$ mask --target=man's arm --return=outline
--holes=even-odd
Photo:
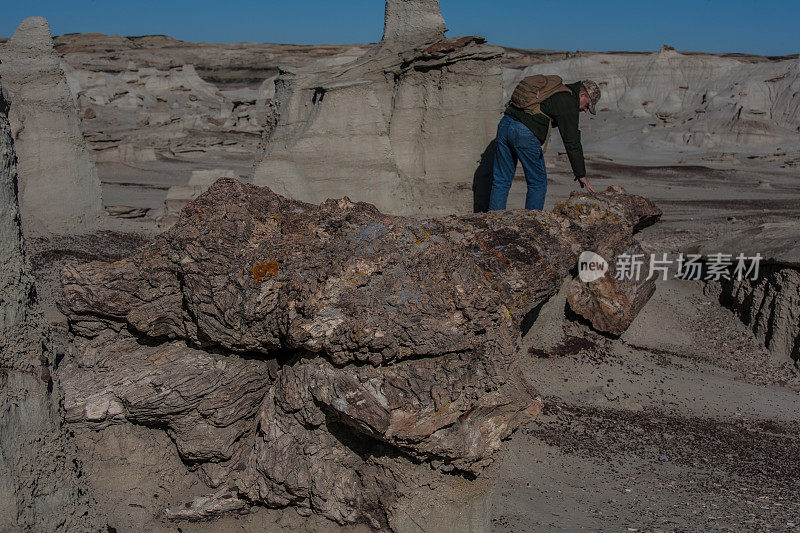
[[[579,109],[573,103],[565,99],[560,99],[554,103],[554,117],[557,122],[559,130],[575,179],[579,180],[586,176],[586,171],[582,145],[581,140],[581,133],[579,129]]]
[[[595,191],[586,177],[586,171],[579,127],[579,112],[572,97],[564,93],[560,93],[551,98],[543,106],[543,110],[556,122],[576,180],[591,192]]]

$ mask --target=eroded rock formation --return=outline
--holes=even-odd
[[[36,530],[57,531],[98,530],[85,489],[81,481],[74,444],[69,441],[63,426],[63,414],[59,408],[59,394],[51,377],[52,347],[47,327],[34,299],[33,281],[24,251],[18,211],[16,159],[8,117],[8,103],[0,87],[0,398],[0,531]]]
[[[600,278],[591,282],[585,282],[576,277],[570,284],[567,295],[567,302],[571,310],[589,321],[594,329],[615,335],[623,333],[655,291],[655,281],[649,278],[646,271],[639,275],[618,271],[616,258],[621,255],[644,257],[644,251],[632,233],[657,222],[662,213],[658,208],[644,198],[624,195],[624,188],[613,186],[596,195],[572,194],[568,201],[559,203],[553,208],[556,213],[569,217],[588,230],[594,232],[603,227],[608,228],[623,226],[625,230],[616,233],[611,229],[600,230],[607,238],[595,241],[595,246],[586,248],[608,261],[608,272]]]
[[[98,163],[120,162],[130,164],[154,162],[158,156],[193,159],[205,155],[234,156],[252,153],[257,143],[257,134],[263,130],[267,105],[275,86],[270,79],[259,89],[242,88],[231,90],[221,90],[200,78],[193,66],[189,64],[167,70],[141,67],[132,62],[121,72],[93,72],[67,67],[66,72],[81,109],[85,109],[83,124],[90,132],[87,138]],[[249,139],[236,141],[237,136]]]
[[[81,133],[77,110],[58,57],[54,50],[48,22],[42,17],[31,17],[23,21],[13,36],[0,50],[0,71],[11,102],[9,115],[19,162],[20,202],[23,228],[27,232],[49,232],[57,234],[94,231],[103,215],[100,184],[96,168]]]
[[[780,61],[741,57],[721,57],[710,54],[682,53],[666,46],[652,54],[608,53],[597,54],[587,53],[563,60],[536,64],[524,69],[504,70],[504,92],[508,98],[519,80],[534,73],[561,75],[565,80],[592,79],[599,83],[602,93],[598,109],[622,112],[629,119],[651,119],[651,123],[635,143],[657,139],[709,149],[742,151],[752,155],[754,145],[795,143],[800,121],[800,62],[795,58]]]
[[[706,258],[715,254],[725,254],[733,264],[729,277],[712,283],[718,286],[721,303],[733,310],[775,356],[786,361],[790,358],[800,362],[800,225],[796,220],[778,223],[770,223],[721,236],[691,250]],[[740,280],[735,271],[738,254],[743,254],[746,259],[760,255],[757,277],[755,271],[743,271]],[[749,268],[752,262],[748,259],[745,264]]]
[[[346,196],[376,205],[383,212],[406,215],[440,215],[471,211],[473,182],[483,156],[493,138],[502,109],[501,48],[487,45],[479,38],[441,39],[443,25],[437,1],[387,1],[385,39],[357,59],[345,58],[345,63],[321,63],[302,69],[282,71],[277,81],[269,122],[262,140],[262,153],[255,161],[253,182],[295,199],[317,203],[332,197]]]
[[[199,464],[210,487],[226,486],[218,501],[202,499],[171,515],[201,518],[216,509],[231,509],[254,503],[312,510],[340,523],[365,522],[374,527],[387,527],[397,495],[421,476],[434,475],[427,465],[469,476],[478,475],[506,436],[538,415],[542,401],[516,368],[515,358],[522,320],[561,287],[581,250],[630,235],[633,228],[654,220],[655,206],[617,189],[606,191],[594,202],[583,202],[584,195],[574,193],[561,213],[511,211],[423,220],[385,215],[369,204],[330,199],[319,206],[286,199],[266,189],[223,178],[184,209],[177,224],[130,258],[112,263],[92,263],[63,269],[63,307],[75,335],[76,357],[62,364],[69,421],[94,427],[126,422],[165,428],[185,462]]]

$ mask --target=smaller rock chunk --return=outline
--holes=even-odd
[[[227,513],[246,510],[249,506],[247,502],[239,498],[237,490],[224,487],[210,496],[202,496],[196,497],[193,501],[170,508],[165,511],[166,517],[173,520],[201,520],[210,518]]]

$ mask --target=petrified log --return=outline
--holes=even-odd
[[[636,261],[646,255],[636,239],[630,238],[616,242],[613,246],[604,245],[596,248],[596,253],[608,261],[608,269],[603,276],[596,280],[584,281],[577,277],[572,280],[567,295],[567,302],[571,310],[589,321],[595,330],[616,335],[622,334],[628,327],[655,291],[655,280],[648,278],[647,260],[641,260],[644,265],[639,273],[618,270],[616,258],[624,254]]]
[[[654,203],[645,198],[628,194],[621,186],[610,186],[606,190],[591,194],[573,190],[567,200],[556,204],[553,212],[568,218],[586,230],[591,229],[585,236],[589,238],[589,242],[604,243],[616,238],[623,239],[638,231],[654,224],[660,219],[662,212]]]
[[[653,224],[659,219],[662,213],[653,203],[644,198],[627,194],[621,187],[613,186],[595,195],[589,195],[574,191],[566,202],[557,203],[554,212],[570,217],[586,230],[590,240],[584,241],[585,250],[592,251],[607,261],[608,269],[603,276],[595,280],[584,281],[577,277],[571,281],[567,296],[567,302],[573,311],[589,321],[594,329],[615,335],[623,333],[655,291],[655,279],[649,279],[648,261],[642,248],[632,235],[636,231]],[[617,258],[623,255],[627,256],[630,267],[618,272]],[[634,265],[638,262],[642,263],[634,273]]]
[[[363,522],[385,528],[398,483],[421,463],[431,463],[445,470],[477,475],[509,434],[538,415],[542,401],[516,368],[515,357],[522,319],[559,289],[585,245],[628,236],[648,213],[621,190],[607,192],[597,204],[619,215],[593,222],[553,213],[511,211],[422,220],[384,215],[368,204],[332,199],[319,206],[288,200],[266,189],[223,178],[183,210],[179,222],[128,260],[65,267],[63,305],[78,346],[78,357],[64,363],[65,401],[72,422],[87,424],[130,422],[166,428],[185,460],[200,464],[209,485],[237,486],[237,496],[253,503],[311,509],[341,523]]]

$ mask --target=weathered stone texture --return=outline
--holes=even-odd
[[[654,211],[652,204],[629,197],[621,189],[609,190],[582,211],[587,219],[542,212],[511,211],[423,220],[384,215],[373,206],[344,199],[313,205],[287,199],[265,189],[223,178],[184,209],[177,224],[129,258],[111,263],[93,263],[63,268],[63,308],[77,337],[78,355],[64,367],[68,420],[90,427],[125,422],[165,428],[186,462],[199,463],[209,486],[236,486],[235,493],[193,503],[177,516],[202,517],[216,509],[239,509],[247,502],[317,511],[338,523],[362,522],[385,528],[402,485],[419,463],[430,463],[445,471],[477,476],[507,436],[539,414],[541,399],[517,370],[515,358],[522,320],[561,287],[582,248],[625,237]]]
[[[438,0],[385,0],[385,14],[383,43],[407,43],[416,44],[435,41],[444,38],[445,22],[441,14]]]
[[[12,326],[24,320],[32,286],[32,280],[24,262],[17,196],[17,184],[16,159],[10,126],[7,117],[9,105],[0,86],[0,180],[0,207],[0,244],[2,251],[0,258],[0,320],[0,330]]]
[[[332,197],[347,196],[355,200],[372,203],[382,211],[393,214],[434,216],[471,211],[473,203],[473,182],[482,157],[493,138],[503,105],[500,60],[502,49],[484,44],[480,38],[466,38],[419,42],[399,48],[378,44],[359,58],[342,65],[320,65],[282,73],[277,80],[271,118],[263,138],[261,152],[254,165],[253,182],[295,199],[318,203]]]
[[[752,266],[750,258],[759,255],[758,274],[754,280],[755,271],[743,271],[741,280],[732,268],[729,278],[710,283],[719,286],[720,302],[735,312],[743,322],[751,328],[759,340],[779,359],[800,361],[800,223],[795,220],[776,223],[768,223],[723,235],[689,249],[688,253],[696,253],[706,258],[715,254],[726,254],[736,267],[739,254],[745,257],[745,267]]]
[[[794,267],[768,265],[761,268],[761,276],[758,280],[744,279],[720,280],[722,291],[720,299],[723,304],[734,310],[744,323],[752,329],[756,336],[777,358],[800,360],[800,271]]]

